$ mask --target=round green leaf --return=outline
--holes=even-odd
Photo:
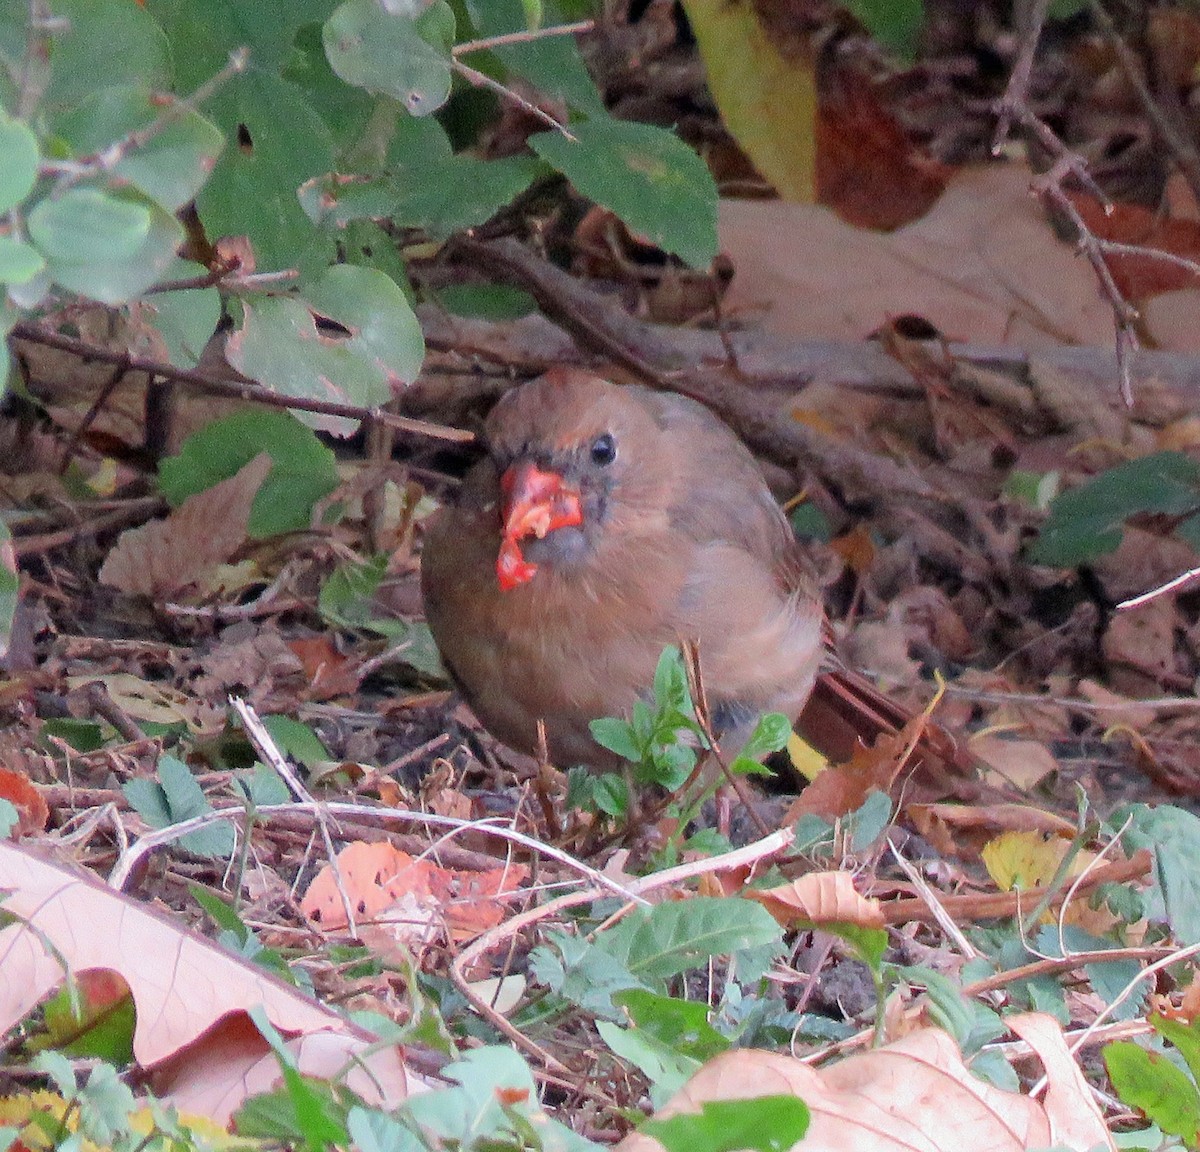
[[[68,290],[111,305],[124,303],[140,295],[156,282],[175,261],[177,248],[183,239],[183,229],[175,217],[156,205],[143,205],[133,202],[148,213],[150,226],[140,245],[127,257],[83,263],[66,258],[48,258],[48,274],[55,283]]]
[[[149,235],[151,224],[151,212],[147,206],[115,197],[91,188],[70,189],[61,196],[41,200],[30,213],[28,223],[30,237],[48,260],[80,265],[128,260],[140,250]]]
[[[348,84],[398,98],[412,115],[428,115],[443,105],[450,92],[450,56],[446,33],[453,39],[454,19],[446,0],[437,0],[415,21],[411,15],[388,11],[374,0],[348,0],[337,9],[323,27],[323,39],[328,60],[335,73]]]
[[[328,270],[302,297],[272,296],[244,303],[244,324],[227,343],[227,358],[238,370],[280,394],[373,407],[383,403],[415,378],[424,357],[423,339],[416,319],[402,292],[392,280],[378,270],[341,264]],[[358,422],[340,417],[303,413],[299,417],[309,424],[340,435],[352,434]],[[317,317],[334,320],[349,331],[349,337],[332,336],[317,326]]]
[[[214,287],[155,293],[145,298],[142,305],[151,324],[164,341],[170,363],[179,367],[190,368],[194,367],[220,319],[221,307],[219,291]],[[205,270],[201,265],[179,259],[167,272],[166,279],[175,280],[203,274]]]
[[[195,110],[188,109],[138,147],[131,149],[116,165],[114,173],[172,212],[192,200],[204,185],[225,142],[218,128]],[[59,122],[59,133],[81,157],[102,150],[155,122],[164,111],[146,89],[126,86],[105,88],[93,93]]]
[[[305,292],[305,297],[318,314],[342,324],[351,332],[350,342],[356,355],[377,367],[391,386],[406,386],[416,379],[425,357],[423,337],[417,318],[399,286],[385,274],[375,269],[345,264],[333,266]]]
[[[21,202],[31,191],[37,178],[39,153],[36,137],[26,124],[10,117],[0,109],[0,212],[5,212]]]
[[[569,179],[580,193],[614,212],[633,230],[695,268],[707,268],[717,253],[717,188],[703,160],[689,147],[665,129],[604,117],[569,126],[575,141],[555,131],[533,135],[528,142],[535,152]]]
[[[8,237],[0,236],[0,283],[9,284],[26,284],[45,268],[45,261],[35,248],[24,242]]]

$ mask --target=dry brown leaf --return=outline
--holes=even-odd
[[[1029,195],[1031,172],[1015,164],[997,164],[961,170],[926,217],[887,236],[856,229],[841,222],[828,208],[779,202],[722,200],[720,208],[720,245],[737,269],[724,307],[730,312],[766,312],[765,328],[790,337],[860,340],[895,316],[917,311],[949,338],[1037,347],[1067,343],[1098,347],[1112,341],[1111,310],[1098,292],[1093,274],[1071,245],[1057,239],[1037,201]]]
[[[175,595],[201,580],[208,570],[231,559],[246,540],[246,528],[253,500],[272,466],[271,456],[262,452],[236,473],[238,474],[188,498],[166,518],[123,532],[100,569],[100,581],[127,593],[159,598]]]
[[[993,771],[992,782],[996,783],[995,774],[999,775],[1001,783],[1008,783],[1022,791],[1028,791],[1044,778],[1058,770],[1058,764],[1054,756],[1045,745],[1033,740],[1006,739],[993,735],[981,735],[970,740],[969,747],[973,755],[981,760]]]
[[[1061,1144],[1076,1148],[1115,1148],[1081,1076],[1071,1060],[1058,1025],[1049,1017],[1027,1014],[1013,1025],[1044,1061],[1050,1085],[1046,1104],[987,1084],[969,1072],[949,1034],[937,1029],[922,1029],[880,1049],[855,1055],[819,1072],[786,1055],[749,1050],[725,1053],[704,1066],[657,1115],[664,1116],[697,1111],[704,1102],[783,1094],[801,1096],[812,1112],[811,1124],[796,1152],[960,1152],[963,1148],[1010,1152]],[[659,1143],[637,1132],[618,1144],[618,1152],[658,1152]]]
[[[206,1114],[225,1120],[255,1085],[269,1086],[279,1076],[276,1060],[245,1014],[260,1005],[274,1026],[285,1036],[302,1072],[328,1076],[351,1057],[359,1064],[346,1081],[356,1091],[383,1107],[393,1107],[407,1095],[410,1077],[395,1047],[370,1052],[374,1037],[251,963],[228,953],[85,874],[78,874],[0,841],[0,889],[8,893],[4,911],[22,919],[0,931],[0,1033],[6,1032],[63,981],[63,967],[46,945],[55,947],[73,972],[107,968],[126,980],[138,1010],[133,1052],[140,1066],[148,1069],[163,1065],[172,1104],[199,1112],[198,1086],[203,1085]],[[206,1059],[214,1047],[224,1051],[220,1062]]]
[[[782,924],[787,925],[802,921],[819,926],[838,923],[883,928],[884,920],[878,901],[861,896],[856,890],[848,873],[836,871],[807,874],[787,883],[768,889],[745,889],[743,895],[762,904]]]

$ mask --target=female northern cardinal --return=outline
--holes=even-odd
[[[780,711],[794,719],[811,693],[822,655],[822,608],[800,569],[794,537],[748,450],[728,427],[696,401],[635,386],[618,386],[582,371],[556,370],[505,395],[485,423],[489,455],[469,472],[456,505],[441,510],[427,525],[422,561],[422,582],[428,621],[449,671],[486,729],[518,751],[536,752],[538,719],[544,722],[550,756],[556,764],[614,768],[615,757],[592,740],[588,722],[601,716],[628,716],[634,701],[648,690],[664,646],[696,641],[714,729],[734,742],[763,711]]]

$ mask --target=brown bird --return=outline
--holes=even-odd
[[[457,502],[432,517],[423,544],[422,583],[428,621],[449,672],[486,729],[522,753],[536,752],[538,719],[544,721],[550,757],[557,765],[615,769],[615,757],[592,740],[588,722],[601,716],[628,716],[635,700],[649,689],[665,645],[696,641],[714,729],[734,748],[761,711],[778,711],[794,719],[810,696],[822,657],[823,610],[798,561],[797,545],[751,454],[729,427],[693,399],[631,385],[619,386],[580,370],[555,370],[508,393],[493,409],[484,428],[488,454],[467,476]]]

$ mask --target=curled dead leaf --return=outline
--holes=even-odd
[[[916,1147],[931,1152],[960,1152],[965,1148],[985,1148],[992,1152],[1015,1152],[1056,1145],[1076,1148],[1115,1147],[1081,1074],[1073,1063],[1058,1025],[1049,1017],[1030,1013],[1009,1023],[1035,1050],[1045,1065],[1050,1086],[1045,1103],[986,1084],[969,1072],[951,1036],[938,1029],[922,1029],[880,1049],[854,1055],[818,1071],[789,1056],[746,1049],[722,1054],[701,1068],[678,1094],[657,1114],[661,1117],[699,1110],[703,1102],[788,1094],[802,1097],[812,1113],[811,1125],[796,1152],[906,1152]],[[660,1152],[660,1143],[636,1132],[618,1145],[618,1152]]]

